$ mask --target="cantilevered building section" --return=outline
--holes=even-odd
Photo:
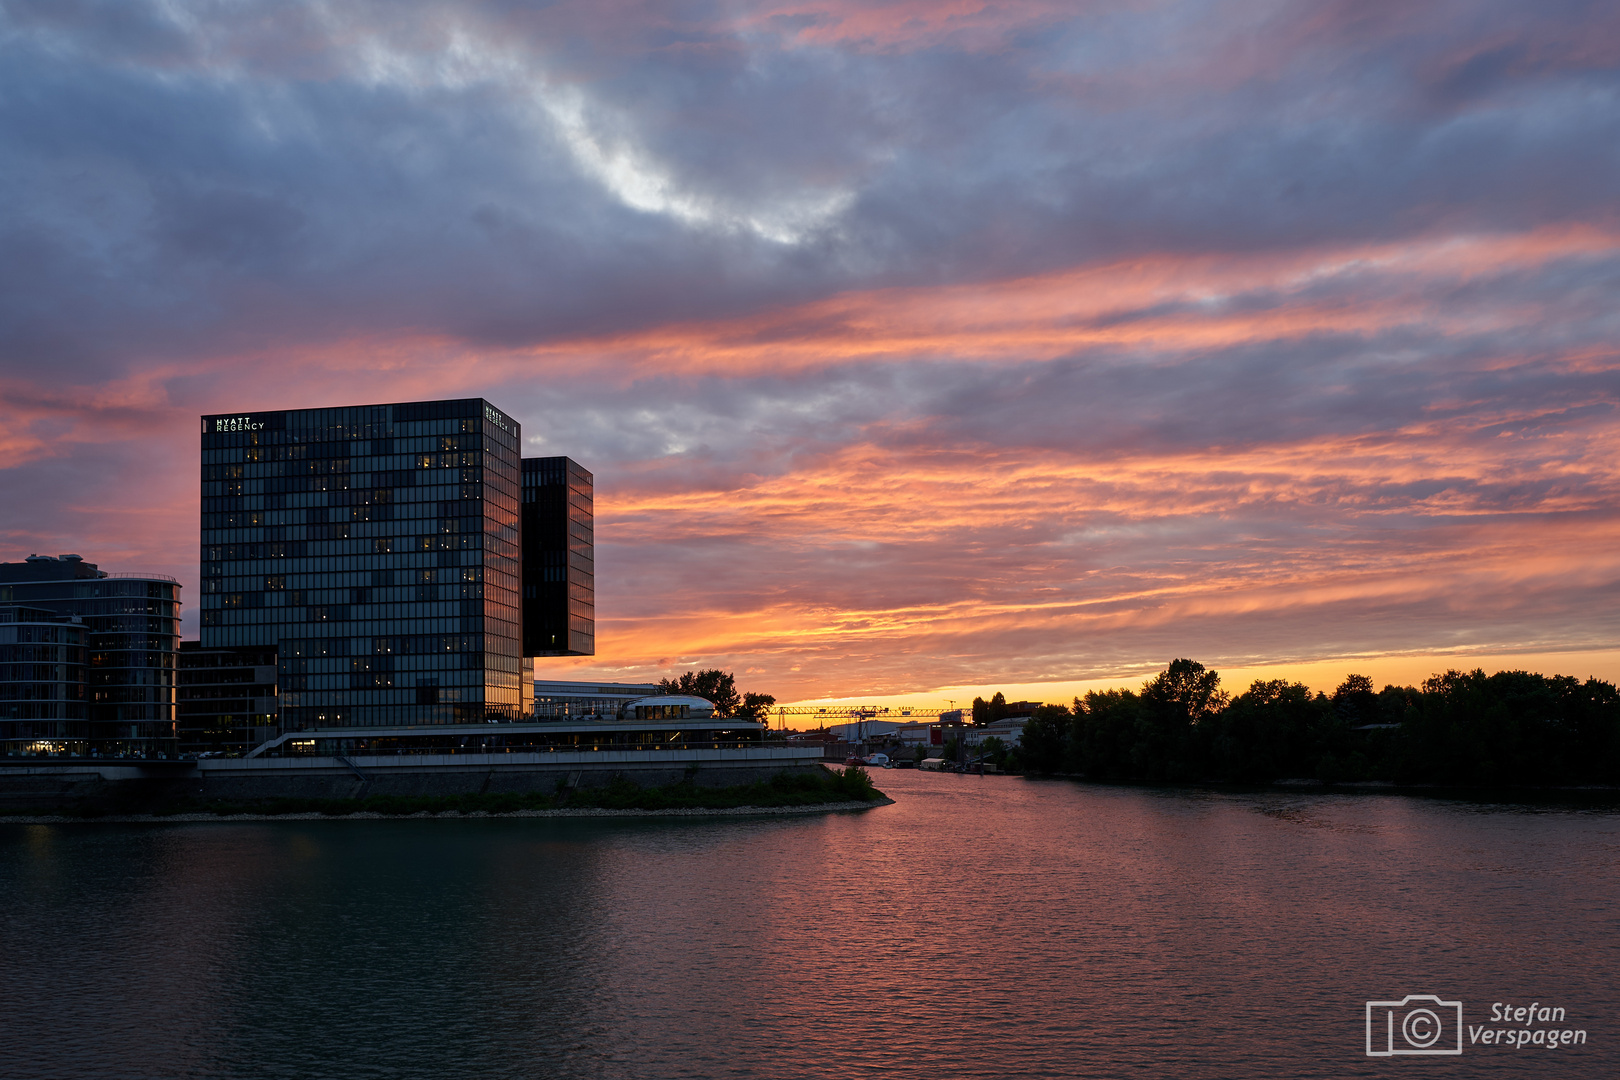
[[[198,641],[183,641],[180,645],[177,673],[177,728],[181,753],[245,751],[280,733],[276,648],[265,646],[225,649],[202,649]]]
[[[523,653],[525,657],[568,655],[594,655],[594,551],[592,474],[568,457],[523,458],[522,518],[523,540]]]
[[[286,730],[437,724],[517,718],[522,708],[520,478],[520,431],[517,422],[481,398],[337,408],[213,415],[202,417],[202,649],[276,649],[281,727]]]

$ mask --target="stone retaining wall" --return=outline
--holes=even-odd
[[[357,799],[375,796],[420,797],[533,792],[554,793],[560,789],[603,787],[621,778],[646,788],[688,780],[707,787],[728,787],[768,780],[775,775],[821,769],[815,757],[750,750],[687,752],[678,757],[654,752],[611,754],[486,754],[335,758],[209,759],[186,768],[128,763],[16,766],[0,768],[0,810],[59,809],[93,806],[117,812],[189,800],[247,801],[274,798]]]

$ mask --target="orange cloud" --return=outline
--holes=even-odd
[[[1620,251],[1620,232],[1580,225],[1489,235],[1441,235],[1413,241],[1244,255],[1157,255],[969,285],[866,290],[720,321],[669,324],[630,334],[562,338],[513,349],[474,344],[441,335],[372,336],[290,348],[272,340],[259,349],[186,363],[160,363],[99,393],[149,400],[158,385],[185,377],[214,378],[236,401],[249,397],[267,407],[295,407],[309,401],[307,386],[373,401],[384,384],[391,399],[453,395],[457,386],[497,384],[546,372],[575,373],[586,365],[595,377],[623,385],[653,375],[730,376],[818,371],[846,363],[1029,362],[1087,353],[1141,358],[1330,334],[1365,335],[1408,326],[1439,334],[1484,334],[1524,326],[1543,313],[1529,302],[1469,305],[1454,292],[1487,277],[1532,273],[1556,261],[1609,257]],[[1602,366],[1604,354],[1571,356]]]
[[[1481,390],[1479,381],[1440,382],[1398,420],[1254,433],[1228,422],[1202,438],[1050,439],[953,431],[935,415],[883,415],[848,423],[825,445],[763,430],[755,442],[781,449],[770,468],[744,461],[704,471],[699,451],[658,452],[597,466],[601,656],[543,665],[550,673],[638,679],[693,665],[761,668],[760,688],[795,697],[959,684],[989,664],[1004,679],[1093,678],[1140,668],[1143,656],[1193,652],[1212,662],[1310,661],[1326,654],[1451,648],[1595,648],[1614,627],[1587,607],[1620,580],[1620,429],[1601,407],[1617,359],[1604,342],[1576,336],[1458,358],[1452,371],[1508,378],[1531,368],[1560,385],[1578,377],[1595,388],[1578,400]],[[1241,345],[1297,345],[1324,334],[1364,341],[1398,328],[1437,342],[1483,336],[1513,341],[1544,318],[1537,303],[1470,287],[1615,255],[1620,235],[1586,227],[1236,257],[1162,255],[971,286],[873,290],[733,319],[494,351],[440,338],[355,339],[315,349],[157,363],[92,391],[8,384],[8,423],[0,447],[8,464],[160,433],[174,464],[151,468],[138,513],[92,501],[66,507],[60,551],[100,545],[188,577],[195,526],[192,418],[196,412],[484,394],[503,400],[542,379],[630,400],[647,380],[817,378],[854,366],[1009,368],[1076,354],[1122,366],[1172,366]],[[52,551],[45,534],[12,531],[12,543]],[[169,506],[161,526],[143,512]]]
[[[570,340],[507,355],[506,364],[547,368],[590,359],[610,370],[740,374],[826,368],[829,364],[867,360],[925,362],[938,358],[1023,361],[1047,359],[1087,350],[1184,351],[1332,333],[1364,334],[1408,324],[1448,333],[1481,333],[1521,325],[1538,312],[1523,308],[1457,309],[1418,290],[1444,281],[1461,286],[1487,275],[1532,271],[1555,260],[1611,255],[1620,250],[1620,235],[1588,225],[1503,235],[1438,237],[1417,242],[1246,256],[1156,256],[983,284],[864,291],[777,311],[715,323],[679,324],[631,335]],[[1259,309],[1233,310],[1228,302],[1259,296],[1267,303]]]
[[[803,598],[749,592],[744,606],[702,602],[703,590],[683,590],[681,613],[609,617],[601,634],[620,658],[667,656],[672,640],[697,663],[733,657],[789,659],[819,654],[878,659],[873,688],[902,688],[916,668],[947,674],[936,658],[962,649],[965,638],[1045,638],[1081,651],[1070,663],[1094,676],[1110,669],[1083,659],[1084,642],[1101,637],[1259,621],[1281,624],[1337,618],[1348,608],[1396,613],[1428,606],[1464,619],[1514,596],[1605,588],[1620,578],[1620,517],[1614,513],[1616,435],[1605,426],[1572,458],[1539,463],[1516,461],[1508,440],[1471,442],[1438,432],[1396,432],[1365,439],[1327,438],[1229,453],[1133,454],[1122,460],[1077,462],[1063,453],[1014,452],[981,460],[850,447],[800,471],[726,491],[665,494],[645,489],[602,497],[598,505],[601,536],[657,536],[659,549],[719,536],[743,536],[732,557],[790,564],[800,557],[832,563],[802,572]],[[879,590],[875,606],[860,603],[871,577],[858,572],[840,589],[835,551],[845,548],[858,560],[863,543],[914,554],[922,570],[914,592],[938,597],[925,602],[899,602],[906,590]],[[1505,510],[1469,487],[1518,481],[1527,468],[1540,476],[1583,472],[1587,486]],[[1204,519],[1252,523],[1241,538],[1209,537],[1214,551],[1183,550],[1167,562],[1164,552],[1133,551],[1132,536],[1168,531],[1195,545]],[[1433,476],[1448,476],[1451,486],[1431,495],[1379,495],[1379,488]],[[1573,626],[1548,628],[1548,647],[1602,644]],[[808,695],[825,685],[778,675],[789,690]],[[1402,518],[1408,527],[1392,535],[1378,531],[1380,518]],[[1016,536],[1021,524],[1043,533],[1030,544]],[[1001,550],[985,522],[1005,522]],[[1522,626],[1514,638],[1485,645],[1525,646]]]
[[[1075,16],[1075,4],[1024,1],[991,3],[980,0],[891,0],[885,3],[851,3],[840,0],[810,0],[806,2],[771,5],[742,17],[738,24],[743,29],[786,30],[796,44],[890,51],[927,47],[948,41],[959,47],[983,49],[1001,46],[1009,32],[1030,26],[1056,23]]]

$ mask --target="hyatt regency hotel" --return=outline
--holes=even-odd
[[[567,458],[522,459],[519,423],[481,398],[355,407],[214,415],[202,417],[201,653],[261,659],[275,650],[281,729],[370,727],[513,720],[530,711],[533,656],[594,653],[594,584],[591,475]]]

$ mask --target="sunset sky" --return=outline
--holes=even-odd
[[[75,551],[111,570],[169,572],[197,596],[198,414],[482,395],[521,421],[528,455],[568,454],[596,474],[598,655],[537,664],[539,678],[652,679],[691,667],[722,667],[776,697],[936,701],[1001,688],[1054,700],[1096,681],[1135,681],[1184,655],[1238,677],[1290,672],[1327,691],[1349,670],[1407,681],[1450,666],[1509,666],[1620,679],[1620,10],[1611,2],[766,2],[358,3],[0,0],[0,558]]]

